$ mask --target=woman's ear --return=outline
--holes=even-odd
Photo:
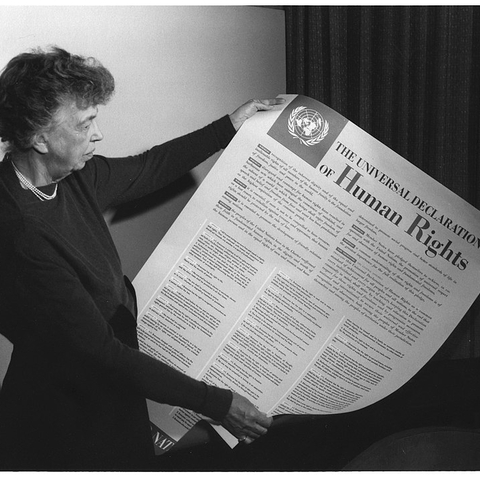
[[[44,132],[35,135],[33,141],[32,148],[36,151],[41,154],[45,154],[48,153],[48,138],[47,134]]]

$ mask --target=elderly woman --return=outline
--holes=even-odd
[[[268,110],[277,100],[252,101],[200,130],[128,158],[106,158],[94,154],[96,143],[103,138],[96,121],[98,105],[107,103],[114,90],[114,80],[110,72],[94,59],[72,55],[61,49],[55,48],[49,51],[36,51],[19,55],[10,61],[0,77],[0,136],[8,151],[0,165],[0,332],[14,344],[13,353],[0,396],[0,469],[8,470],[144,470],[152,467],[153,448],[145,399],[188,408],[219,421],[240,439],[247,437],[247,443],[266,433],[271,421],[242,396],[188,377],[139,351],[136,336],[136,307],[134,289],[122,273],[120,260],[102,215],[104,210],[158,190],[226,146],[244,120],[259,110]]]

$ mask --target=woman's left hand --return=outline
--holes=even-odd
[[[276,98],[274,99],[265,99],[263,100],[253,99],[247,102],[238,108],[231,114],[229,116],[234,128],[238,131],[243,124],[247,119],[251,117],[258,111],[262,111],[269,110],[273,108],[273,106],[281,104],[285,102],[285,98]]]

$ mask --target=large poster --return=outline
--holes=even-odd
[[[480,212],[345,118],[323,104],[303,96],[285,95],[286,102],[270,111],[258,113],[244,124],[135,280],[140,309],[138,332],[142,350],[191,376],[239,392],[268,414],[332,414],[349,412],[370,405],[398,389],[427,362],[453,330],[480,292]],[[201,418],[194,412],[150,402],[149,407],[159,446],[172,445]],[[237,440],[218,426],[223,438],[233,447]]]

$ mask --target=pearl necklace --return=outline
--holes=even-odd
[[[19,180],[23,188],[31,191],[38,199],[42,201],[51,200],[56,197],[58,184],[55,184],[55,189],[53,194],[49,195],[43,192],[33,185],[18,169],[12,160],[12,164],[17,177]]]

